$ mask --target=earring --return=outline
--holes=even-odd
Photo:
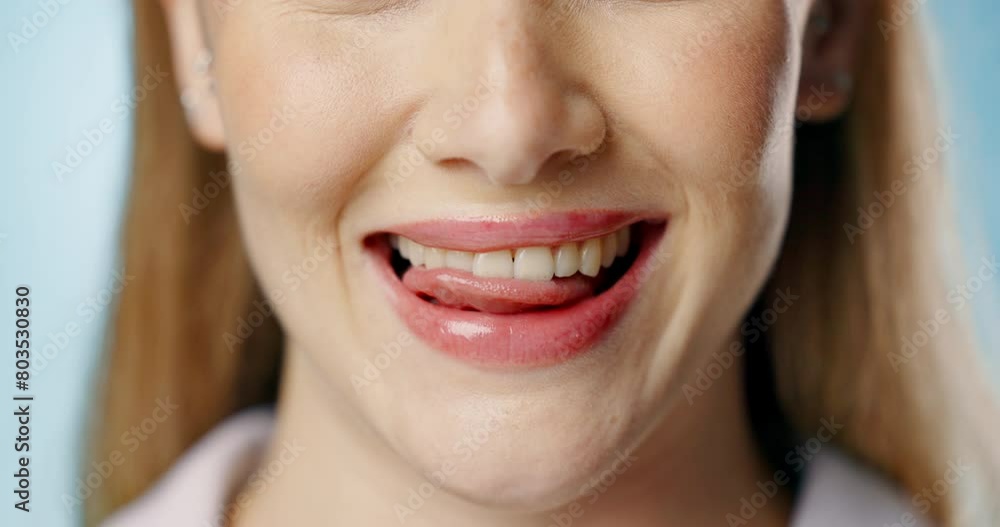
[[[198,54],[194,62],[194,73],[198,76],[203,77],[208,76],[209,90],[214,93],[215,89],[215,84],[214,79],[209,75],[214,58],[212,52],[204,47]],[[198,102],[198,93],[196,89],[190,87],[183,89],[180,98],[180,102],[182,107],[185,111],[190,113],[196,109]]]
[[[202,75],[208,74],[214,59],[212,52],[208,48],[203,48],[199,53],[195,60],[194,67],[195,73]]]
[[[197,96],[195,90],[191,88],[185,88],[180,95],[180,103],[185,112],[190,113],[194,111],[197,105]]]

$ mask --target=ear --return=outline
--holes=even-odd
[[[198,0],[159,0],[165,15],[170,42],[175,79],[190,130],[195,139],[207,150],[222,151],[225,145],[225,134],[215,88],[212,48],[206,40],[209,29],[201,12]]]
[[[800,79],[796,116],[799,121],[822,122],[837,118],[847,109],[853,94],[853,87],[857,72],[858,56],[870,14],[870,0],[814,0],[808,15],[803,41],[802,68]]]

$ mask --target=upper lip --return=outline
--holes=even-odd
[[[590,210],[532,215],[510,216],[490,216],[420,221],[388,228],[385,232],[402,236],[426,246],[459,251],[481,252],[518,247],[551,246],[603,236],[612,233],[625,226],[645,220],[662,219],[664,215],[620,211],[598,210]]]

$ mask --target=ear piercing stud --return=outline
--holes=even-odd
[[[194,89],[190,88],[184,88],[180,96],[180,104],[185,111],[189,113],[195,109],[197,105],[197,96]]]
[[[202,48],[195,59],[193,69],[195,74],[199,76],[209,76],[214,58],[212,52],[206,48]],[[198,91],[191,87],[183,89],[179,99],[182,107],[185,111],[190,113],[197,107],[198,101]],[[215,88],[214,78],[208,78],[209,86],[209,90],[214,92]]]
[[[208,48],[203,48],[195,59],[194,68],[195,73],[202,75],[208,74],[214,59],[212,52]]]

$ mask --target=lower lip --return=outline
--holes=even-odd
[[[370,253],[377,272],[387,286],[390,302],[415,336],[432,347],[458,359],[479,365],[501,367],[540,367],[562,363],[587,351],[603,338],[620,318],[635,297],[643,279],[642,274],[665,230],[665,225],[640,224],[643,231],[639,253],[629,269],[611,288],[598,295],[565,307],[545,311],[510,314],[494,314],[448,308],[422,300],[404,286],[390,265],[388,245],[373,247]]]

